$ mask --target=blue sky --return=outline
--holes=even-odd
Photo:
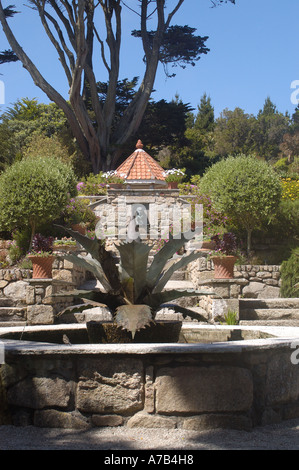
[[[293,113],[296,105],[291,102],[291,83],[299,78],[299,0],[236,0],[236,5],[226,4],[213,9],[209,0],[186,0],[174,18],[173,24],[187,25],[197,28],[197,34],[210,37],[207,42],[210,52],[202,57],[195,67],[188,66],[185,70],[175,68],[176,78],[166,79],[162,66],[158,70],[153,98],[171,100],[177,93],[184,103],[189,103],[196,109],[204,92],[210,96],[217,117],[224,108],[233,109],[238,106],[248,113],[257,114],[268,95],[275,104],[279,111]],[[11,26],[23,48],[32,60],[36,63],[47,80],[67,99],[68,88],[55,51],[46,38],[35,12],[25,7],[23,1],[3,1],[4,6],[13,3],[21,13],[9,20]],[[44,93],[36,87],[28,73],[19,63],[2,65],[0,70],[5,87],[5,104],[0,105],[0,112],[17,100],[23,97],[36,98],[41,102],[48,103],[48,99]],[[121,78],[137,76],[142,76],[143,69],[141,45],[140,40],[128,36],[122,43]],[[123,30],[127,33],[138,26],[135,22],[137,16],[129,10],[125,11]],[[8,47],[4,34],[0,31],[1,50]],[[98,80],[105,81],[107,78],[99,68]],[[126,4],[135,5],[137,0],[127,0]]]

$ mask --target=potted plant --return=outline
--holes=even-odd
[[[121,189],[124,183],[124,179],[122,175],[118,175],[117,171],[109,171],[107,172],[102,174],[102,177],[106,178],[107,184],[109,188],[116,189]]]
[[[63,252],[76,250],[77,248],[77,242],[71,237],[64,237],[60,239],[55,238],[55,239],[53,243],[53,251],[63,251]]]
[[[45,237],[38,233],[34,235],[32,242],[32,249],[27,257],[31,260],[33,269],[33,279],[47,279],[52,278],[52,264],[55,257],[53,255],[53,237]]]
[[[185,169],[170,169],[163,172],[163,176],[165,177],[165,181],[168,183],[168,187],[173,189],[174,188],[178,188],[178,184],[181,183],[185,176]]]
[[[234,266],[237,259],[236,255],[237,247],[237,240],[235,235],[231,232],[227,232],[221,236],[217,234],[211,237],[211,241],[215,242],[215,248],[210,254],[210,258],[214,264],[214,278],[219,279],[229,279],[234,277]]]
[[[84,199],[71,198],[65,208],[62,214],[63,220],[66,225],[72,227],[76,231],[84,235],[89,227],[93,230],[98,219],[92,210],[88,207],[89,201]]]
[[[107,183],[106,178],[103,177],[103,172],[99,172],[97,175],[91,174],[83,178],[77,183],[77,187],[78,195],[82,195],[86,196],[91,195],[103,195],[107,194]]]
[[[67,232],[87,251],[88,256],[72,253],[64,255],[65,259],[90,271],[101,284],[102,289],[97,288],[89,291],[76,290],[55,294],[55,296],[70,296],[84,299],[84,303],[80,306],[68,307],[63,313],[74,311],[82,311],[93,306],[108,306],[113,316],[113,321],[103,323],[95,322],[87,322],[88,330],[93,342],[109,342],[107,338],[114,337],[117,342],[177,342],[181,326],[181,322],[170,323],[165,321],[159,322],[155,320],[156,313],[163,307],[169,307],[185,316],[202,321],[207,321],[203,316],[192,310],[168,302],[182,297],[212,294],[208,292],[202,292],[194,290],[182,290],[178,289],[164,290],[166,284],[176,270],[181,269],[189,263],[202,255],[198,251],[178,257],[175,253],[188,241],[183,235],[181,239],[175,239],[171,236],[162,248],[154,256],[152,263],[148,267],[149,255],[152,247],[146,243],[135,241],[127,243],[120,243],[117,247],[120,257],[119,265],[111,252],[105,249],[105,243],[96,237],[92,239],[66,228]],[[168,334],[173,326],[176,338],[170,339]],[[96,328],[99,338],[95,341],[93,334]],[[127,338],[120,338],[119,334]],[[159,334],[159,340],[155,335]]]

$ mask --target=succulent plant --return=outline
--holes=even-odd
[[[182,268],[199,257],[201,253],[195,252],[181,256],[176,256],[176,252],[188,241],[183,235],[181,239],[170,238],[161,249],[154,255],[152,263],[148,266],[150,252],[152,247],[139,241],[123,242],[116,246],[119,252],[120,258],[119,266],[111,251],[106,251],[104,241],[96,237],[91,239],[71,229],[63,227],[86,251],[87,255],[68,253],[62,257],[91,272],[102,285],[102,289],[96,288],[92,290],[77,290],[60,294],[78,297],[85,300],[83,305],[72,307],[78,312],[96,305],[107,306],[113,314],[115,322],[124,329],[131,331],[133,336],[137,330],[144,327],[155,319],[156,312],[164,307],[170,307],[184,316],[203,321],[207,321],[203,316],[194,311],[169,302],[182,297],[205,295],[212,293],[193,290],[170,289],[164,290],[167,283],[175,271]]]

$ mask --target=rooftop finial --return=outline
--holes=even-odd
[[[136,148],[138,149],[142,149],[143,147],[142,141],[140,139],[137,141]]]

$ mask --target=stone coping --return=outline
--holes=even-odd
[[[240,353],[261,350],[287,348],[299,346],[299,327],[262,326],[204,325],[192,325],[186,323],[185,328],[195,327],[194,329],[201,328],[228,329],[260,331],[274,336],[266,339],[253,339],[227,342],[203,343],[167,343],[106,344],[79,344],[69,345],[28,341],[3,339],[1,341],[1,336],[10,332],[20,332],[20,335],[24,331],[24,327],[0,327],[0,340],[3,345],[7,354],[35,356],[43,355],[47,356],[52,355],[109,355],[152,355],[183,354],[232,353]],[[84,323],[82,324],[42,325],[38,326],[26,326],[26,331],[49,330],[81,329],[87,327]]]

